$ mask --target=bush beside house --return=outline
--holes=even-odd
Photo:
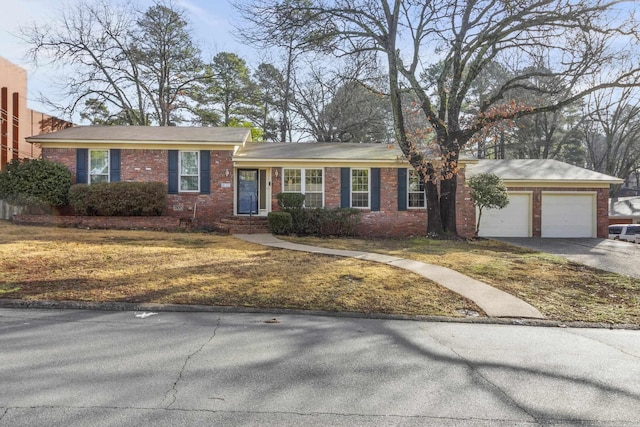
[[[278,207],[282,210],[278,212],[272,212],[268,215],[270,231],[275,234],[288,234],[326,236],[354,236],[360,219],[360,211],[352,208],[304,208],[305,195],[298,193],[278,193],[276,196]]]
[[[69,170],[63,165],[51,161],[38,159],[34,160],[25,159],[23,160],[14,160],[7,164],[0,173],[0,198],[10,204],[26,208],[30,212],[37,212],[48,211],[52,208],[58,208],[67,204],[69,189],[72,184],[72,176]]]
[[[93,216],[160,216],[165,208],[167,196],[167,185],[157,182],[113,182],[115,183],[79,184],[73,185],[69,192],[69,202],[77,214]]]

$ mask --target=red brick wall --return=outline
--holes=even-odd
[[[325,206],[328,208],[339,208],[341,205],[341,191],[340,174],[341,168],[334,167],[332,168],[325,168],[324,187],[325,185]]]
[[[609,225],[626,224],[632,224],[633,222],[633,220],[629,218],[624,219],[616,218],[609,218],[609,222],[608,220]]]
[[[211,151],[210,179],[211,193],[207,194],[190,193],[170,194],[168,198],[168,207],[164,214],[184,218],[194,218],[195,226],[211,226],[214,222],[218,222],[222,219],[233,215],[234,198],[233,177],[234,172],[231,151]],[[167,172],[167,166],[165,166],[165,181]],[[224,173],[229,170],[229,177]]]
[[[79,227],[109,229],[139,229],[162,230],[177,230],[186,226],[179,218],[158,216],[148,217],[110,217],[88,216],[60,216],[38,215],[14,215],[13,221],[19,224],[35,224],[52,225],[68,227]]]
[[[271,205],[271,211],[277,211],[279,210],[276,197],[278,193],[282,192],[282,168],[272,168],[271,173],[271,198],[272,196]]]
[[[398,211],[397,190],[398,192],[397,173],[397,168],[381,168],[381,190],[380,211],[361,210],[361,220],[357,232],[360,236],[369,237],[399,237],[422,236],[426,235],[427,219],[426,209],[409,209],[405,211]],[[459,234],[469,237],[473,236],[475,216],[475,210],[468,197],[469,189],[459,184],[457,199],[459,204],[457,215],[459,223]],[[337,208],[341,206],[340,193],[340,167],[329,167],[325,169],[324,182],[325,208]],[[278,179],[272,172],[273,188],[272,210],[277,210],[276,196],[282,189],[281,177],[282,173],[282,168],[273,168],[278,170]],[[461,223],[470,217],[471,224]],[[471,211],[461,212],[461,210],[469,209],[471,205]]]
[[[184,193],[169,196],[165,215],[185,219],[192,219],[197,226],[209,225],[233,214],[234,198],[233,180],[234,174],[231,151],[211,151],[211,194],[207,195]],[[406,211],[397,211],[397,170],[393,168],[381,168],[381,210],[374,212],[367,210],[361,210],[361,222],[358,231],[362,236],[379,237],[398,236],[398,237],[426,235],[427,212],[422,209],[410,209]],[[123,181],[156,181],[167,183],[167,150],[121,150],[121,177]],[[527,188],[509,187],[514,191],[533,191],[533,236],[540,236],[541,228],[541,203],[542,191],[597,191],[598,224],[597,229],[598,237],[606,237],[608,222],[608,189],[580,188]],[[458,234],[467,237],[473,236],[475,228],[475,209],[470,198],[470,188],[464,185],[464,170],[461,169],[458,178],[456,222]],[[330,208],[340,207],[340,167],[329,167],[325,168],[324,187],[325,207]],[[43,158],[64,164],[70,169],[75,179],[76,159],[75,149],[43,148]],[[271,177],[271,187],[272,191],[271,210],[278,210],[276,195],[282,191],[282,167],[272,168]],[[229,170],[229,177],[224,173]]]
[[[151,181],[160,182],[168,184],[168,154],[167,150],[121,150],[121,181],[127,181],[140,182]]]
[[[211,151],[211,180],[210,185],[212,194],[182,193],[168,196],[167,207],[163,215],[179,218],[192,220],[196,226],[209,226],[223,218],[233,215],[233,172],[232,151]],[[121,154],[121,181],[155,181],[167,184],[168,180],[168,150],[138,150],[122,149]],[[76,163],[76,149],[48,148],[44,147],[43,152],[43,158],[61,163],[68,167],[72,173],[75,183]],[[224,173],[229,170],[229,177]]]
[[[48,160],[55,162],[60,163],[66,166],[70,171],[72,175],[73,184],[75,183],[76,177],[76,150],[71,148],[42,148],[42,158]]]
[[[359,235],[367,237],[399,237],[422,236],[426,235],[427,216],[426,209],[409,209],[405,211],[398,211],[398,173],[396,168],[381,168],[380,173],[381,184],[380,195],[380,211],[363,210],[361,213],[361,220],[357,231]]]
[[[608,238],[608,228],[609,222],[608,218],[609,206],[609,188],[603,189],[597,189],[597,237],[604,238]]]

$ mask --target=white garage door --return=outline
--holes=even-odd
[[[509,203],[504,209],[484,209],[482,215],[479,231],[479,236],[492,237],[531,237],[531,214],[532,210],[531,203],[531,193],[509,193]]]
[[[541,221],[541,237],[596,237],[596,222],[595,193],[580,194],[572,193],[542,193]]]

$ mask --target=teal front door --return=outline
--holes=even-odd
[[[258,174],[258,169],[239,169],[237,172],[238,193],[237,194],[237,213],[241,215],[258,214],[258,191],[259,187]]]

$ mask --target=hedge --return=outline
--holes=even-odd
[[[37,159],[33,160],[25,159],[23,160],[13,160],[4,166],[0,174],[0,198],[11,204],[30,208],[55,207],[66,205],[69,189],[72,183],[72,177],[70,172],[64,165],[47,160]]]
[[[292,215],[288,212],[270,212],[268,215],[268,223],[269,231],[274,234],[278,235],[282,235],[289,234],[292,229]]]
[[[160,216],[165,209],[167,198],[167,184],[156,182],[114,182],[116,183],[81,184],[73,185],[69,192],[69,201],[77,214],[95,216]]]

